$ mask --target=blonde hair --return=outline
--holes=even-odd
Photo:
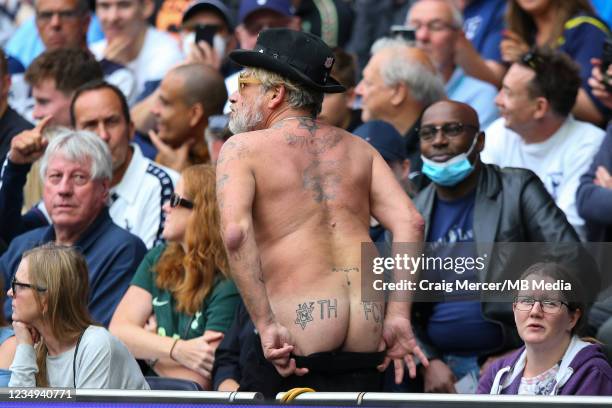
[[[76,341],[83,331],[93,323],[87,304],[89,291],[88,278],[88,268],[85,258],[74,248],[51,242],[25,252],[22,257],[22,262],[27,261],[30,283],[45,290],[41,292],[34,290],[35,301],[43,312],[43,319],[47,322],[54,337],[64,340]],[[36,345],[37,363],[39,371],[36,375],[36,384],[40,387],[48,387],[48,381],[46,365],[48,350],[43,340]]]

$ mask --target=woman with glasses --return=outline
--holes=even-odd
[[[612,369],[598,345],[580,339],[576,333],[585,312],[585,298],[579,283],[564,266],[554,263],[536,263],[526,270],[520,280],[527,283],[528,289],[519,291],[513,303],[514,314],[517,330],[525,345],[515,352],[494,362],[479,382],[478,393],[503,394],[549,395],[612,395]]]
[[[578,119],[588,121],[599,125],[603,121],[605,111],[603,105],[593,97],[591,89],[588,85],[591,69],[591,59],[601,57],[606,36],[610,35],[610,31],[605,22],[598,18],[589,0],[510,0],[507,7],[506,22],[507,29],[504,33],[500,48],[503,60],[508,63],[518,62],[521,56],[535,46],[552,48],[566,53],[580,66],[582,83],[573,112]]]
[[[205,389],[209,389],[215,350],[232,321],[239,296],[234,283],[228,279],[229,268],[220,233],[219,218],[215,192],[215,169],[209,165],[196,165],[186,168],[183,172],[170,201],[163,206],[166,217],[163,235],[168,244],[155,247],[147,254],[138,269],[129,288],[116,310],[110,325],[110,330],[124,341],[137,358],[147,360],[151,374],[195,381]]]
[[[20,264],[12,280],[8,294],[11,298],[13,327],[17,343],[17,348],[11,367],[10,387],[53,387],[131,389],[149,389],[137,363],[124,345],[104,328],[94,324],[87,307],[89,284],[88,268],[84,257],[71,247],[49,243],[24,253]]]
[[[16,340],[13,329],[9,326],[8,326],[3,313],[0,312],[0,387],[7,387],[10,379],[11,374],[8,369],[12,362],[15,353],[16,345]],[[0,292],[0,305],[4,305],[4,298]],[[3,282],[0,278],[0,284]]]

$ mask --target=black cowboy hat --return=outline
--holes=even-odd
[[[231,52],[229,56],[231,60],[243,66],[261,68],[281,75],[313,89],[327,93],[340,93],[346,90],[339,82],[330,76],[330,72],[335,60],[333,52],[322,39],[312,34],[283,28],[273,28],[262,31],[259,35],[255,47],[252,51],[246,50],[236,50]]]

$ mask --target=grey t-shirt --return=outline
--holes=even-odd
[[[97,326],[89,326],[85,331],[81,340],[76,358],[76,388],[115,389],[129,389],[148,390],[149,387],[137,363],[126,347],[115,337],[110,334],[105,328]],[[10,368],[12,372],[9,387],[36,387],[35,375],[38,371],[35,350],[31,345],[19,344],[12,364]],[[75,347],[57,356],[46,356],[49,387],[65,387],[72,388],[74,384],[73,364]]]

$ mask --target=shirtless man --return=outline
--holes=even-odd
[[[414,339],[409,319],[410,302],[390,302],[386,305],[361,301],[361,242],[370,242],[368,232],[370,213],[392,232],[396,242],[422,242],[423,221],[382,158],[367,142],[340,129],[314,120],[320,110],[324,92],[341,92],[345,89],[329,75],[333,62],[333,53],[317,36],[285,29],[270,29],[261,33],[253,51],[238,50],[231,53],[230,58],[247,68],[239,78],[239,90],[230,96],[231,107],[230,128],[236,135],[224,144],[217,166],[217,194],[225,243],[233,276],[261,339],[263,354],[285,380],[282,386],[286,389],[292,384],[336,391],[372,391],[380,386],[380,374],[393,359],[397,383],[403,377],[405,361],[412,377],[416,374],[412,353],[426,362]],[[347,362],[352,374],[320,373],[321,366],[333,367]],[[296,66],[308,67],[307,74]],[[366,367],[356,367],[361,360]]]

